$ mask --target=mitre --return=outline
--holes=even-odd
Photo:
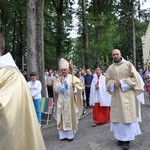
[[[63,58],[61,58],[59,64],[59,69],[64,69],[62,68],[69,69],[69,65],[68,61]]]

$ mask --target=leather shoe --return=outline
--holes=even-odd
[[[62,141],[69,140],[66,138],[62,139],[60,140]]]
[[[68,139],[68,143],[69,142],[73,141],[73,139]]]
[[[95,127],[99,125],[94,123],[93,122],[92,127]]]
[[[129,150],[129,143],[123,143],[123,150]]]
[[[118,140],[117,143],[118,146],[123,146],[123,141]]]

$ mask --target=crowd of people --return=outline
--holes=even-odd
[[[84,114],[86,109],[91,109],[92,107],[93,121],[92,126],[95,127],[106,123],[111,122],[111,128],[117,141],[118,146],[123,146],[123,150],[129,150],[129,143],[135,139],[135,136],[141,134],[141,131],[138,123],[140,119],[139,120],[136,118],[140,118],[140,102],[143,102],[144,97],[140,94],[145,90],[143,85],[145,81],[146,88],[149,94],[149,100],[150,98],[150,64],[145,72],[141,69],[137,72],[131,62],[124,60],[119,49],[112,50],[113,64],[109,66],[106,72],[103,72],[101,66],[97,66],[94,70],[86,69],[74,69],[73,72],[70,72],[69,64],[63,57],[60,61],[59,68],[60,71],[53,71],[52,69],[46,70],[45,75],[46,89],[47,93],[47,97],[51,97],[55,99],[56,103],[55,109],[57,124],[59,139],[62,140],[72,141],[78,128],[78,121],[80,118],[80,116]],[[31,72],[31,81],[28,81],[28,85],[32,95],[37,116],[40,125],[41,123],[41,116],[40,107],[42,98],[40,93],[41,91],[41,85],[40,81],[37,81],[37,84],[39,84],[38,88],[34,87],[31,83],[36,81],[36,74]],[[39,97],[34,98],[34,91],[39,90]]]
[[[56,111],[53,113],[56,113],[57,127],[60,140],[72,141],[78,128],[78,122],[80,117],[83,113],[83,106],[87,109],[92,108],[93,120],[92,126],[94,127],[100,125],[111,122],[111,130],[114,134],[114,136],[117,140],[118,146],[122,146],[124,150],[129,150],[129,143],[134,140],[135,140],[135,136],[141,134],[141,131],[138,123],[141,119],[140,112],[140,103],[144,103],[144,98],[143,94],[144,88],[144,81],[146,84],[146,88],[148,92],[150,86],[148,77],[149,73],[149,67],[143,76],[139,73],[135,69],[131,62],[125,60],[121,55],[120,50],[116,49],[112,51],[113,62],[104,74],[100,66],[97,66],[93,72],[89,69],[84,69],[76,70],[70,73],[69,64],[65,59],[61,59],[59,66],[60,72],[54,72],[50,69],[46,74],[46,80],[48,92],[48,96],[56,98]]]
[[[123,150],[129,150],[129,143],[134,140],[135,140],[135,136],[141,134],[141,131],[138,123],[141,117],[140,114],[140,102],[144,103],[144,96],[141,94],[144,90],[144,84],[145,82],[146,89],[149,94],[149,100],[150,98],[150,64],[145,72],[141,68],[137,72],[131,62],[125,60],[121,55],[120,50],[116,49],[112,51],[113,63],[108,68],[105,73],[99,65],[93,70],[87,69],[74,69],[71,73],[70,70],[69,62],[62,58],[59,64],[59,71],[54,71],[51,69],[45,71],[45,81],[46,85],[47,97],[51,97],[54,98],[55,104],[55,110],[54,112],[56,116],[59,139],[62,140],[72,141],[78,129],[78,123],[81,115],[83,115],[86,111],[86,109],[92,109],[92,115],[93,121],[92,126],[95,127],[106,123],[111,122],[111,130],[114,134],[114,136],[117,140],[117,145],[123,147]],[[41,94],[41,85],[40,81],[36,79],[36,73],[31,73],[30,75],[31,79],[28,84],[33,100],[39,124],[41,125],[41,116],[40,107],[42,99]],[[23,72],[23,76],[27,74]]]
[[[47,97],[53,98],[55,102],[55,108],[53,112],[56,117],[59,140],[70,142],[74,140],[75,134],[77,131],[80,117],[85,113],[85,109],[92,109],[93,120],[92,125],[94,127],[110,122],[110,129],[113,133],[114,137],[117,141],[117,145],[122,147],[123,150],[129,150],[129,143],[134,140],[136,136],[141,134],[139,123],[141,120],[140,104],[145,102],[143,94],[144,90],[144,81],[150,98],[150,64],[144,74],[139,71],[139,74],[131,63],[123,58],[120,50],[114,49],[112,52],[113,63],[108,68],[105,73],[102,70],[101,66],[98,65],[92,73],[90,69],[84,69],[74,70],[67,60],[61,58],[59,64],[59,71],[54,71],[51,69],[45,72],[45,78]],[[23,150],[29,149],[30,150],[45,150],[45,146],[42,135],[40,130],[42,117],[41,112],[42,95],[41,94],[42,86],[41,82],[37,79],[37,72],[30,72],[30,80],[26,81],[22,74],[26,77],[26,72],[22,71],[19,71],[10,53],[3,55],[5,45],[4,38],[0,33],[0,74],[1,78],[0,89],[0,129],[0,148],[7,150],[11,149],[16,150],[22,149]],[[14,138],[14,135],[20,138],[19,142]]]

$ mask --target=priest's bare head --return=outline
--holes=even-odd
[[[121,53],[119,49],[114,49],[112,52],[112,57],[115,63],[116,62],[117,63],[121,61],[121,57],[122,57]]]
[[[4,37],[2,33],[0,33],[0,56],[2,56],[4,52],[5,48],[5,42]]]

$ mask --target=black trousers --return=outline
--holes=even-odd
[[[87,107],[91,106],[89,104],[90,90],[91,89],[85,89],[86,97],[86,107]]]
[[[48,96],[53,98],[53,86],[47,86],[48,94]]]

